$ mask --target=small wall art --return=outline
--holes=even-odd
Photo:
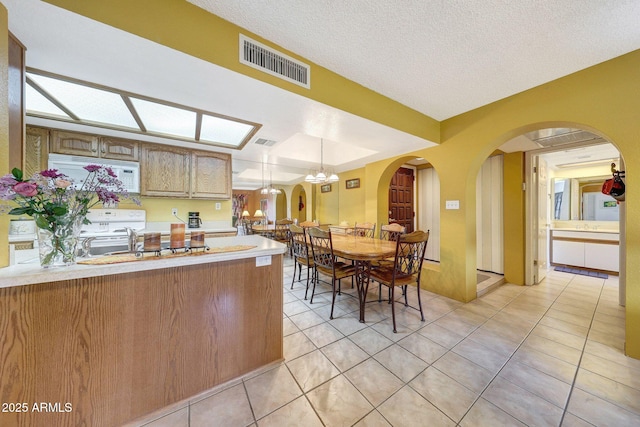
[[[346,180],[346,189],[350,189],[359,188],[360,186],[360,179],[358,178],[354,178],[356,179],[352,179]]]

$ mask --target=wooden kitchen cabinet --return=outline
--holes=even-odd
[[[23,173],[25,177],[31,177],[34,173],[39,172],[48,168],[48,152],[49,130],[44,128],[32,127],[26,127],[26,132],[23,165]]]
[[[231,155],[224,153],[218,153],[202,151],[193,151],[191,159],[191,198],[229,199],[231,196]]]
[[[89,157],[134,161],[139,161],[139,143],[136,141],[107,137],[99,137],[94,135],[62,131],[52,131],[51,152],[61,154],[75,155]]]
[[[98,147],[100,139],[94,135],[54,130],[51,135],[51,141],[50,152],[54,153],[93,157],[99,157]]]
[[[101,158],[133,161],[139,161],[139,143],[136,141],[107,137],[100,137],[99,144],[99,155]]]
[[[191,152],[186,150],[169,146],[150,144],[143,144],[142,151],[140,172],[141,190],[140,194],[143,196],[154,196],[188,198],[190,194],[190,185],[189,174],[190,168]]]
[[[16,167],[24,169],[25,157],[25,152],[23,144],[24,139],[25,113],[25,46],[9,32],[8,43],[8,59],[7,92],[5,95],[5,101],[8,108],[8,121],[9,169]]]

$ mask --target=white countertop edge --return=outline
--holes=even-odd
[[[29,264],[20,264],[0,269],[0,288],[13,287],[100,276],[152,270],[191,265],[251,258],[259,256],[276,255],[285,253],[287,248],[284,244],[256,235],[248,236],[223,237],[206,239],[206,244],[211,247],[220,247],[238,245],[256,245],[256,248],[248,250],[198,256],[192,256],[169,258],[160,258],[156,260],[149,260],[103,265],[74,265],[65,267],[42,269],[37,261]]]

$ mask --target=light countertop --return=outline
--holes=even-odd
[[[241,251],[210,254],[199,256],[190,256],[167,258],[160,257],[156,260],[150,260],[104,265],[77,265],[44,269],[39,266],[37,250],[22,251],[21,258],[31,262],[0,268],[0,288],[20,286],[107,275],[118,274],[183,266],[226,261],[272,255],[283,254],[287,248],[284,244],[257,235],[241,236],[211,238],[204,240],[210,248],[240,245],[251,245],[257,248]]]

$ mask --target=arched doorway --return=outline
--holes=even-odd
[[[293,189],[290,203],[291,215],[291,220],[298,220],[298,222],[302,222],[307,220],[307,197],[305,189],[302,185],[298,184]]]

